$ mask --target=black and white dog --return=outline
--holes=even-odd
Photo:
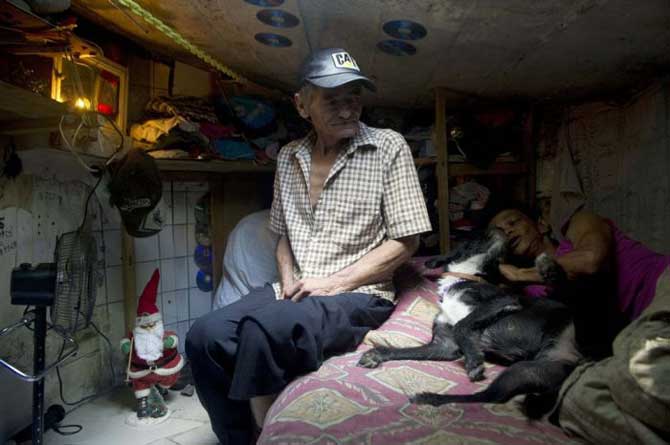
[[[494,282],[499,280],[498,264],[505,258],[507,240],[499,229],[491,229],[484,239],[471,241],[447,256],[439,257],[428,263],[429,268],[443,265],[448,273],[439,280],[440,310],[433,323],[433,336],[430,344],[409,348],[374,348],[363,354],[358,366],[373,368],[388,360],[455,360],[463,356],[465,368],[472,382],[484,378],[484,358],[509,366],[484,391],[467,395],[419,394],[412,397],[412,402],[436,405],[454,402],[473,402],[502,403],[519,394],[534,394],[525,405],[528,416],[538,417],[546,410],[543,406],[551,404],[562,383],[582,359],[575,342],[573,322],[571,312],[566,305],[553,299],[526,297],[484,282],[465,278],[469,276],[478,277]],[[565,278],[563,269],[549,256],[542,255],[536,259],[536,264],[545,281],[554,282]]]

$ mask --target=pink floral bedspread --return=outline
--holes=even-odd
[[[414,269],[403,272],[399,285],[398,304],[393,314],[382,327],[370,333],[355,352],[327,360],[319,370],[295,380],[281,393],[269,412],[258,444],[368,444],[372,445],[413,444],[504,444],[515,445],[564,444],[579,443],[569,439],[556,427],[545,422],[529,422],[520,412],[515,401],[503,405],[487,404],[452,404],[436,407],[408,403],[408,397],[418,392],[465,393],[476,391],[487,385],[504,368],[494,365],[487,365],[487,379],[476,384],[469,381],[460,360],[455,362],[419,361],[399,361],[385,363],[377,369],[368,369],[355,366],[361,354],[373,345],[412,346],[428,342],[431,337],[432,322],[437,310],[436,284],[429,279],[431,272],[422,269],[418,260]]]

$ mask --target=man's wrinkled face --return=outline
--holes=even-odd
[[[510,251],[515,255],[529,258],[533,258],[541,253],[543,245],[543,237],[538,228],[536,223],[529,217],[520,211],[513,209],[507,209],[497,214],[491,221],[491,225],[496,227],[503,231],[509,243]]]
[[[356,81],[333,89],[315,88],[311,96],[310,104],[305,104],[305,109],[314,128],[318,135],[326,140],[337,141],[353,137],[357,134],[359,127],[359,121],[362,111],[362,86]]]

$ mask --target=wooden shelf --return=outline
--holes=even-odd
[[[2,96],[2,101],[0,101],[0,109],[2,112],[2,120],[17,119],[34,119],[58,117],[67,112],[67,106],[64,104],[30,91],[2,81],[0,81],[0,93]]]
[[[414,158],[414,164],[418,166],[431,165],[433,165],[437,163],[437,158],[433,157],[428,157],[426,158]]]
[[[491,167],[484,169],[479,168],[469,163],[448,163],[448,172],[449,176],[476,175],[515,175],[527,173],[528,170],[526,164],[512,162],[504,163],[494,163]]]
[[[466,175],[470,176],[491,175],[515,175],[527,173],[528,169],[525,163],[515,162],[497,162],[488,168],[484,169],[479,168],[470,163],[462,162],[448,162],[448,172],[449,176],[462,176]],[[414,158],[414,162],[416,166],[434,165],[438,162],[437,158],[431,157],[429,158]]]
[[[271,172],[275,170],[276,164],[272,163],[262,165],[249,160],[196,160],[174,159],[155,159],[161,171],[195,172],[216,173],[234,173]]]
[[[450,251],[449,196],[449,178],[457,176],[503,176],[513,180],[514,185],[525,197],[521,199],[532,204],[535,197],[535,174],[534,153],[532,143],[533,115],[531,106],[524,118],[523,127],[523,133],[520,142],[519,152],[523,153],[522,162],[511,160],[498,160],[490,168],[484,169],[478,168],[469,163],[449,161],[449,145],[447,139],[447,119],[446,112],[448,88],[436,87],[434,96],[435,118],[433,141],[437,158],[436,168],[437,186],[437,207],[440,224],[440,248],[443,253]]]
[[[271,172],[275,170],[275,164],[259,165],[251,161],[200,160],[168,159],[156,159],[157,164],[160,171],[169,173],[176,172],[207,173],[215,174],[234,173],[244,173]],[[36,148],[20,150],[17,152],[24,162],[35,165],[44,164],[52,168],[66,169],[75,168],[81,168],[73,154],[66,150],[51,148]],[[82,160],[89,165],[101,165],[106,161],[105,157],[92,154],[78,153]]]

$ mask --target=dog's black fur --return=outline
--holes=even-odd
[[[411,348],[374,348],[366,352],[359,361],[360,366],[373,368],[388,360],[454,360],[462,356],[469,378],[474,381],[484,378],[484,358],[509,366],[484,390],[475,394],[461,395],[421,393],[412,397],[412,402],[436,405],[453,402],[505,402],[517,395],[527,394],[524,406],[529,417],[538,418],[551,407],[562,383],[582,359],[574,340],[573,316],[566,305],[553,299],[527,297],[490,284],[473,281],[461,281],[451,284],[444,281],[454,278],[442,278],[440,287],[441,309],[433,324],[433,338],[429,344]],[[459,271],[480,276],[493,283],[500,280],[498,266],[505,256],[506,242],[502,233],[494,228],[485,238],[471,242],[450,254],[426,263],[430,267],[444,266],[446,271]],[[550,256],[542,255],[536,259],[537,268],[546,281],[557,284],[566,279],[563,269]]]

